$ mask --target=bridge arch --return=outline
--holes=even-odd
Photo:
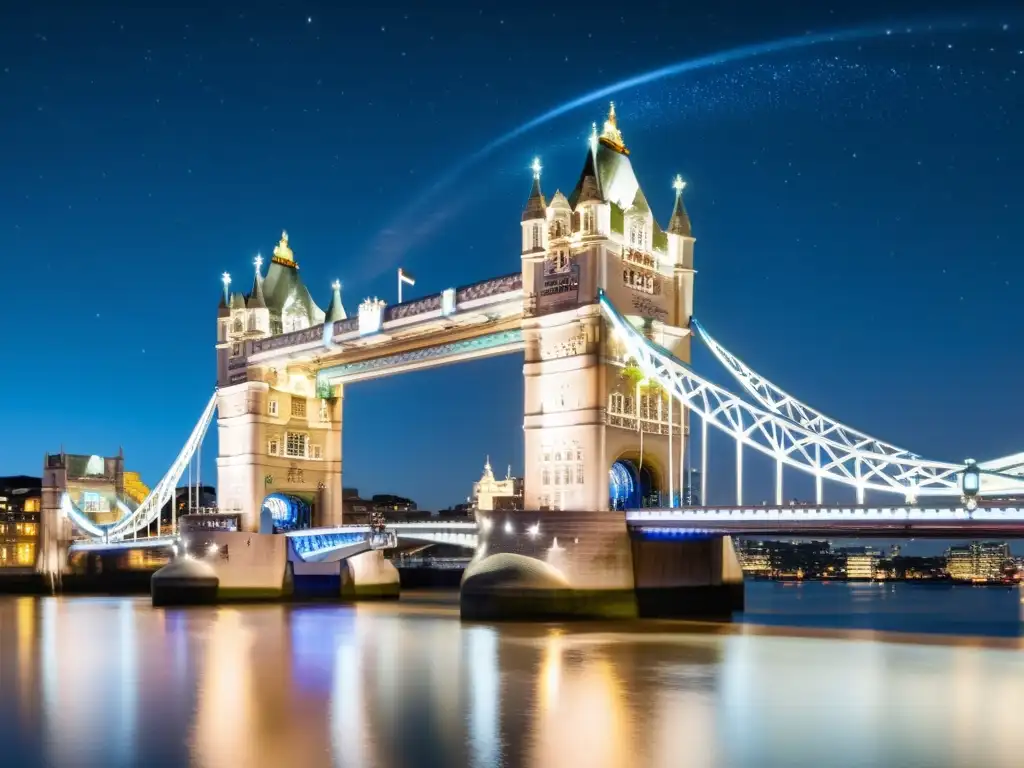
[[[277,492],[266,495],[261,505],[260,518],[260,533],[284,532],[308,528],[312,525],[310,504],[298,496]]]
[[[609,508],[615,510],[636,509],[659,505],[663,471],[658,461],[645,454],[641,455],[639,451],[629,451],[621,454],[612,463],[609,469]]]

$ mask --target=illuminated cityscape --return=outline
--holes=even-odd
[[[1016,768],[1022,761],[1020,661],[1024,635],[1024,415],[1019,403],[1024,149],[1024,9],[898,1],[814,4],[635,3],[564,8],[547,3],[251,5],[53,4],[43,0],[5,13],[0,29],[0,146],[6,150],[0,223],[8,266],[0,491],[0,736],[5,766],[60,768],[87,766],[534,766],[538,768],[971,766]]]

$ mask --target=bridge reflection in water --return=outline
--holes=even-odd
[[[1021,703],[1017,658],[980,641],[918,643],[852,642],[779,630],[661,631],[610,625],[461,625],[454,608],[427,603],[298,608],[273,605],[157,612],[141,601],[117,599],[44,600],[0,598],[0,662],[5,694],[0,701],[0,733],[11,765],[321,765],[328,760],[339,766],[494,765],[558,766],[793,765],[1017,765],[1024,743],[1017,715]]]

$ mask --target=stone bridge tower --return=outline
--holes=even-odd
[[[257,531],[264,499],[274,492],[310,505],[313,525],[329,526],[341,523],[341,449],[342,393],[340,384],[324,392],[316,386],[316,363],[261,364],[261,358],[273,353],[273,336],[305,330],[312,340],[322,338],[324,326],[345,318],[339,285],[335,282],[333,299],[326,313],[317,306],[301,279],[286,231],[276,248],[265,278],[261,273],[262,257],[255,258],[255,273],[251,291],[246,295],[230,292],[230,276],[224,274],[224,290],[218,314],[218,420],[219,454],[217,460],[218,505],[224,512],[240,511],[245,530]]]
[[[693,236],[682,198],[683,181],[677,176],[675,207],[666,230],[660,227],[635,176],[617,121],[613,103],[600,134],[595,124],[578,181],[568,198],[557,190],[548,203],[541,190],[541,164],[535,160],[533,186],[521,219],[525,357],[524,361],[525,507],[529,509],[594,510],[668,504],[670,488],[678,500],[683,487],[684,439],[688,426],[682,408],[670,408],[666,394],[643,378],[608,332],[597,300],[602,288],[614,306],[649,337],[688,363],[690,354],[689,325],[693,299]]]

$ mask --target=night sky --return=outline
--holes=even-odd
[[[571,191],[584,159],[586,137],[613,97],[639,179],[663,226],[672,208],[671,178],[682,173],[696,238],[696,315],[721,342],[787,390],[849,424],[936,459],[991,458],[1024,449],[1021,380],[1024,194],[1024,18],[975,3],[775,3],[707,2],[578,6],[524,2],[489,8],[347,10],[311,4],[187,11],[23,5],[0,22],[0,221],[5,269],[2,397],[6,438],[0,445],[0,474],[39,473],[44,451],[114,454],[123,444],[127,466],[155,484],[180,447],[214,387],[216,310],[223,270],[247,287],[257,250],[268,256],[285,227],[306,283],[323,308],[338,277],[349,313],[368,295],[395,301],[397,266],[417,276],[410,297],[519,270],[520,214],[530,187],[529,162],[541,156],[544,192]],[[497,470],[522,470],[522,361],[514,356],[353,385],[345,395],[344,482],[366,494],[393,491],[436,509],[464,500],[488,453]],[[572,109],[476,157],[481,149],[549,110],[638,73],[732,49],[813,32],[869,28],[893,32],[778,51],[669,76]],[[728,445],[714,444],[709,501],[728,504],[733,480]],[[771,497],[770,466],[751,461],[749,501]],[[787,474],[787,496],[809,496],[812,485]],[[213,430],[204,450],[204,477],[215,479]],[[697,352],[694,366],[723,383],[709,354]]]

